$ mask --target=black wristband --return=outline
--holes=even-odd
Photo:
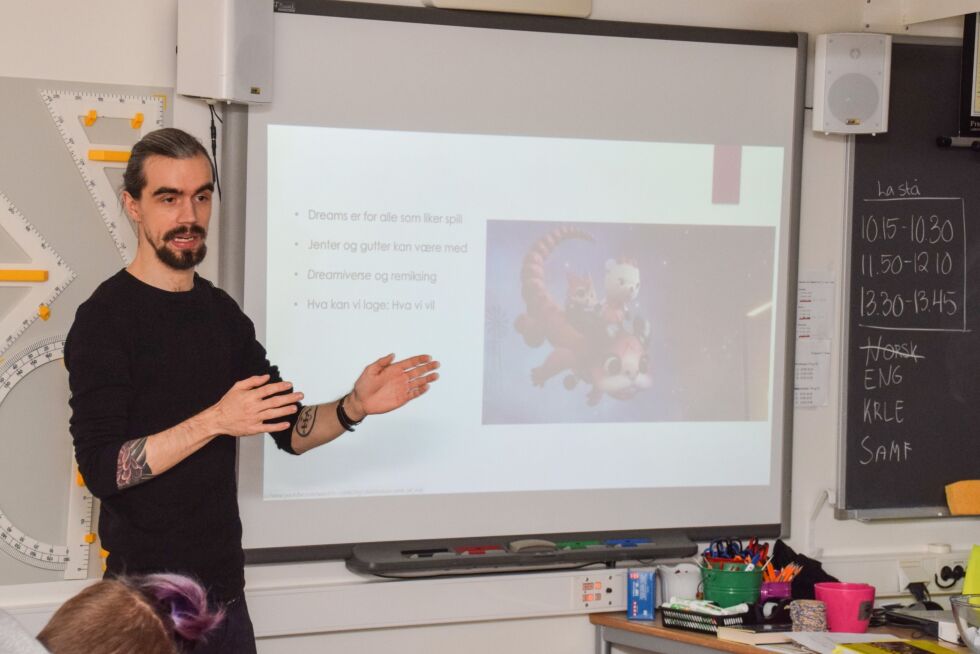
[[[342,397],[337,403],[337,418],[339,423],[346,431],[351,432],[355,431],[354,427],[360,424],[364,420],[355,421],[350,418],[343,407],[344,400],[346,400],[349,394]]]

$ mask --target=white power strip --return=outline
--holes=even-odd
[[[910,599],[911,595],[907,589],[908,583],[919,581],[925,582],[928,591],[933,597],[959,594],[962,590],[962,581],[955,582],[947,588],[937,586],[935,579],[944,566],[952,567],[959,565],[965,567],[969,552],[953,551],[941,554],[924,552],[912,553],[891,553],[839,556],[825,556],[821,558],[825,571],[843,581],[868,583],[875,586],[877,599]]]

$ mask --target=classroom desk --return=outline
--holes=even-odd
[[[589,620],[596,627],[595,638],[595,654],[610,654],[614,645],[631,647],[648,652],[656,652],[660,654],[717,654],[721,652],[731,654],[773,654],[768,651],[751,645],[718,639],[715,635],[663,627],[659,615],[654,622],[630,621],[621,613],[592,613]],[[871,632],[890,633],[902,638],[929,638],[911,629],[896,627],[876,627]],[[940,643],[956,652],[970,654],[966,648],[944,642]]]
[[[652,622],[628,620],[623,612],[618,613],[594,613],[590,615],[590,622],[596,626],[596,654],[610,654],[614,645],[629,646],[645,651],[667,654],[716,654],[721,651],[730,654],[760,654],[760,649],[754,646],[736,642],[720,640],[714,635],[664,627],[659,616]]]

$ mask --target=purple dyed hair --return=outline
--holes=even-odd
[[[222,607],[214,611],[209,610],[206,593],[202,587],[192,579],[181,575],[165,573],[159,573],[125,580],[155,602],[164,618],[172,622],[174,634],[184,641],[195,642],[215,628],[224,620],[225,612]]]
[[[152,574],[144,576],[126,576],[104,579],[89,586],[67,601],[58,609],[38,636],[38,640],[53,654],[113,654],[136,652],[143,654],[176,654],[183,651],[192,651],[194,643],[201,640],[226,617],[223,609],[209,610],[205,590],[193,579],[175,574]]]

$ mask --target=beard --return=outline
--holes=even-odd
[[[161,262],[173,269],[182,271],[191,269],[198,265],[206,257],[207,247],[204,241],[207,234],[206,230],[197,224],[191,226],[173,229],[164,234],[161,245],[153,247],[157,256]],[[173,251],[167,247],[167,243],[177,237],[189,234],[194,234],[200,236],[201,241],[197,248],[190,250]]]

